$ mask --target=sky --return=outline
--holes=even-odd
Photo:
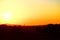
[[[41,24],[39,25],[52,24],[60,24],[60,0],[0,0],[0,24],[6,24],[6,23],[10,24],[14,24],[27,25],[37,25]]]

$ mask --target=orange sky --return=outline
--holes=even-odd
[[[60,1],[58,0],[0,0],[0,24],[7,24],[5,23],[12,24],[18,24],[25,25],[23,24],[28,25],[33,25],[46,24],[51,24],[49,23],[56,24],[56,23],[59,24],[60,22],[60,7],[59,3]],[[7,15],[8,15],[8,16],[7,17]]]

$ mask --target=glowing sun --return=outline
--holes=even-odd
[[[3,14],[2,12],[1,18],[1,22],[2,24],[11,23],[12,19],[12,13],[8,12],[4,12]]]
[[[3,14],[3,19],[8,20],[12,19],[11,18],[11,14],[7,12]]]

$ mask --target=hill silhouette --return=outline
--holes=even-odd
[[[27,26],[15,25],[11,25],[1,24],[0,27],[0,39],[3,40],[60,40],[60,24],[51,24],[45,25],[39,26],[41,25],[33,26]]]

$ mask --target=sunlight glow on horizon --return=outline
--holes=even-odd
[[[28,25],[32,25],[45,24],[60,24],[60,10],[59,12],[60,8],[59,2],[60,2],[59,0],[1,0],[0,3],[0,24],[8,23],[9,24],[17,24],[24,25],[24,24]]]

